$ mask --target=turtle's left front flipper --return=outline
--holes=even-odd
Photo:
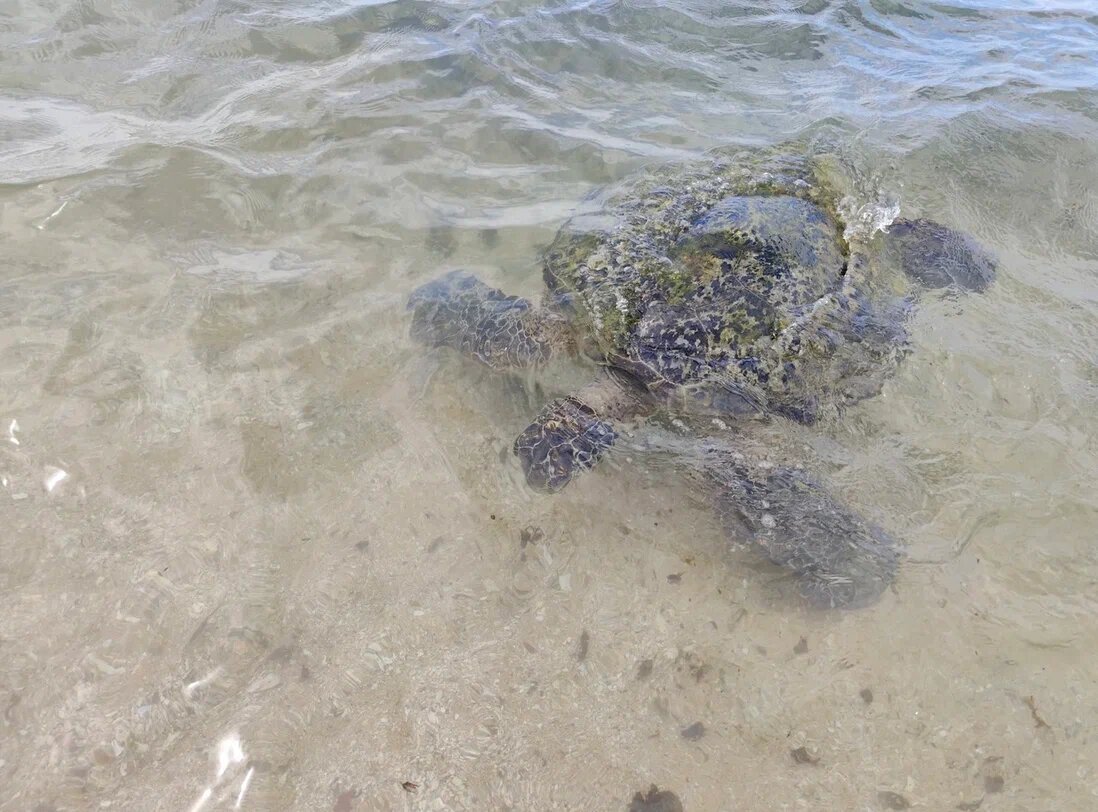
[[[927,219],[897,219],[882,236],[884,260],[897,263],[910,278],[929,288],[948,288],[980,292],[987,289],[995,277],[996,263],[990,254],[968,235]]]

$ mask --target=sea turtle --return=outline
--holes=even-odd
[[[493,288],[463,270],[453,271],[416,289],[409,299],[413,336],[428,345],[453,347],[496,369],[536,367],[563,352],[594,359],[600,370],[594,382],[548,404],[513,444],[530,486],[557,492],[579,473],[593,467],[619,437],[618,422],[661,411],[707,423],[747,425],[749,416],[811,424],[877,392],[906,349],[905,323],[919,288],[986,289],[995,274],[995,261],[967,235],[926,219],[897,219],[878,233],[860,232],[845,215],[838,162],[819,154],[771,152],[712,154],[697,163],[656,168],[607,196],[596,214],[578,216],[564,226],[543,257],[548,294],[541,306]],[[728,526],[754,543],[774,562],[794,572],[801,594],[816,604],[846,608],[868,604],[892,581],[901,553],[889,535],[838,501],[812,476],[793,464],[765,462],[729,443],[713,443],[700,431],[689,460],[715,487],[717,509]]]

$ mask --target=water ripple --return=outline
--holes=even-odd
[[[1098,21],[1093,0],[312,0],[51,0],[0,0],[0,615],[0,809],[549,808],[624,809],[635,791],[670,783],[689,809],[799,807],[811,793],[816,808],[863,809],[877,801],[936,809],[998,801],[1010,808],[1093,809],[1094,650],[1098,457]],[[551,380],[497,378],[411,344],[403,305],[410,289],[448,267],[465,267],[515,294],[540,295],[539,252],[569,215],[597,204],[599,189],[650,163],[688,159],[714,147],[772,144],[797,137],[836,144],[853,211],[870,223],[893,215],[937,217],[971,233],[1000,257],[999,282],[983,297],[925,296],[911,325],[913,353],[883,393],[825,427],[758,426],[774,448],[797,446],[833,472],[835,485],[904,538],[910,558],[881,607],[835,620],[767,603],[789,585],[745,550],[732,561],[707,501],[633,438],[581,487],[551,499],[530,493],[509,451],[514,435],[555,391],[587,382],[588,368],[564,368]],[[819,752],[826,771],[799,763]]]

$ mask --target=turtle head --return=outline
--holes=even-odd
[[[884,247],[883,257],[886,262],[898,264],[911,279],[929,288],[952,288],[957,290],[982,292],[988,288],[995,277],[996,263],[989,253],[967,235],[930,220],[920,218],[915,220],[899,219],[894,221],[882,238]]]

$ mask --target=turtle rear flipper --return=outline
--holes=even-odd
[[[524,368],[546,363],[554,354],[568,345],[569,327],[563,317],[535,306],[527,299],[509,295],[489,286],[468,272],[454,271],[417,288],[409,298],[408,308],[412,313],[411,335],[427,345],[451,347],[474,357],[491,368]]]
[[[551,402],[519,436],[513,446],[514,453],[519,457],[528,483],[537,490],[555,492],[564,488],[577,474],[594,467],[604,454],[613,444],[617,436],[610,424],[603,420],[589,407],[574,396],[568,396]]]
[[[909,277],[929,288],[950,288],[980,292],[986,290],[993,280],[996,270],[994,259],[969,236],[930,220],[920,218],[915,220],[899,219],[892,223],[883,237],[885,258],[897,262]]]
[[[596,380],[572,394],[555,400],[548,404],[514,442],[513,451],[519,457],[528,483],[537,490],[556,492],[564,488],[575,476],[594,467],[615,442],[617,435],[610,421],[625,419],[645,413],[654,406],[651,397],[637,382],[621,372],[605,370]]]
[[[722,520],[731,529],[747,532],[750,539],[772,562],[795,573],[801,595],[814,606],[825,608],[858,608],[874,603],[893,580],[901,557],[897,544],[882,530],[838,501],[819,484],[802,471],[788,468],[776,468],[764,474],[750,474],[740,466],[726,461],[710,470],[719,485],[718,506]]]

